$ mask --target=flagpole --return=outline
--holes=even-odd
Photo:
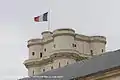
[[[50,10],[49,8],[48,15],[48,32],[50,29],[50,19],[51,21],[50,16]]]

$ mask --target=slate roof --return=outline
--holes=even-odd
[[[73,78],[84,76],[89,74],[96,73],[100,71],[105,71],[103,70],[109,69],[111,68],[120,66],[120,50],[116,50],[116,51],[107,52],[102,55],[93,57],[93,58],[86,60],[81,61],[73,64],[68,65],[62,68],[55,69],[44,73],[39,76],[61,76],[63,77],[56,80],[69,80]],[[50,78],[48,79],[49,78],[45,79],[40,78],[38,79],[27,79],[30,80],[51,80],[49,79],[54,80]],[[26,79],[21,79],[24,80],[28,80]]]

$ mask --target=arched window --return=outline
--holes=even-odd
[[[104,52],[103,48],[102,51],[103,52]]]
[[[74,44],[71,45],[74,47]]]
[[[73,43],[72,46],[75,47],[76,47],[76,44]]]
[[[92,57],[93,55],[93,50],[90,50],[91,54]]]
[[[33,57],[35,54],[35,52],[32,52]]]
[[[51,66],[51,69],[53,69],[53,66]]]
[[[67,66],[69,64],[68,60],[67,62]]]
[[[74,47],[76,47],[76,44],[74,44]]]
[[[40,59],[42,56],[42,51],[40,54]]]
[[[59,61],[59,63],[59,69],[61,66]]]
[[[55,48],[56,46],[54,43],[53,47]]]
[[[46,53],[46,48],[44,50]]]
[[[45,69],[43,69],[43,72],[45,72]]]
[[[34,69],[33,71],[33,77],[34,75]]]

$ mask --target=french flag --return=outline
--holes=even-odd
[[[34,21],[37,22],[49,21],[48,20],[48,12],[45,13],[39,16],[35,17],[34,16]]]

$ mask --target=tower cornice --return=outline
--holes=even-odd
[[[66,58],[73,59],[77,61],[78,61],[89,58],[91,56],[82,55],[76,54],[78,53],[72,53],[68,52],[64,53],[66,52],[61,53],[57,53],[57,52],[53,54],[49,57],[46,57],[33,59],[29,59],[24,61],[24,66],[25,64],[26,68],[36,66],[41,66],[46,64],[51,63],[55,60],[61,58]]]

